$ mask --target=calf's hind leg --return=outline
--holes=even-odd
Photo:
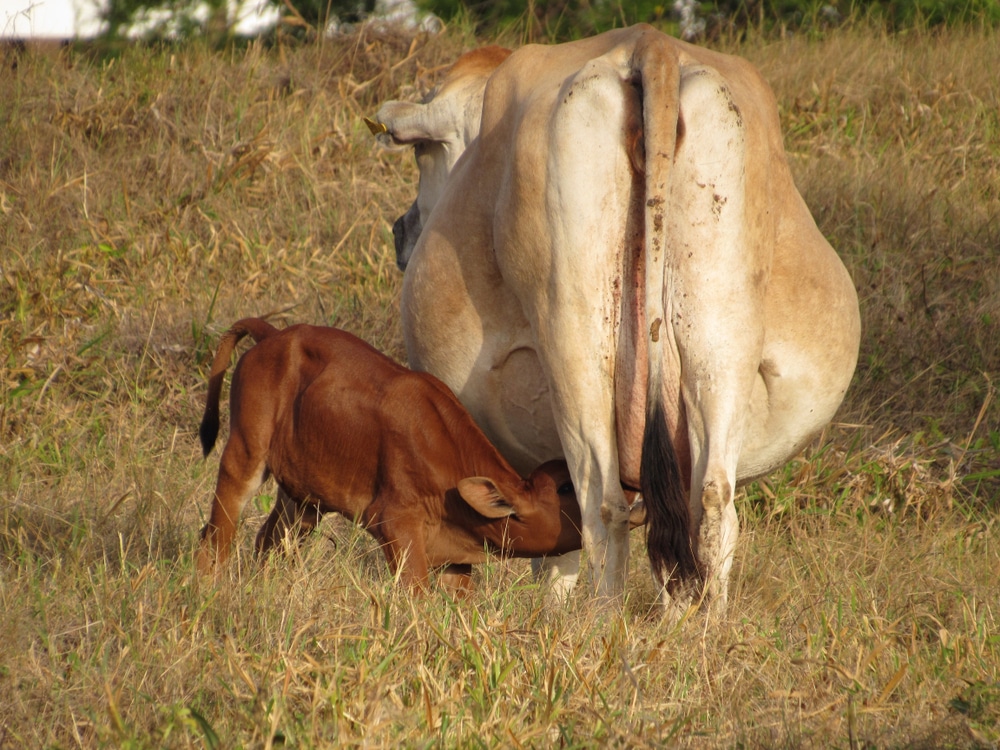
[[[288,531],[294,529],[296,533],[296,540],[300,545],[321,520],[321,514],[316,504],[300,502],[290,496],[286,490],[279,485],[274,505],[270,514],[260,529],[255,540],[255,548],[259,557],[268,554],[273,548],[281,543]]]
[[[255,458],[240,438],[232,435],[221,458],[218,478],[209,520],[202,530],[200,543],[196,556],[196,567],[199,573],[209,576],[228,560],[242,508],[263,481],[266,469],[264,460]]]

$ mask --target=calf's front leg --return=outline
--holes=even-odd
[[[472,564],[448,564],[443,570],[440,577],[440,586],[458,600],[469,597],[474,591],[474,586],[471,579],[472,569]]]
[[[423,531],[423,519],[415,517],[397,517],[390,519],[386,519],[378,526],[377,537],[382,543],[382,548],[393,575],[398,573],[400,580],[413,590],[420,592],[427,592],[429,585],[429,568]]]

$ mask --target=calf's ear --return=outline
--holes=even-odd
[[[457,487],[459,493],[466,502],[481,515],[490,518],[503,518],[517,514],[515,508],[509,504],[504,496],[491,479],[483,477],[470,477],[459,481]]]

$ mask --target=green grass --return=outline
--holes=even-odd
[[[416,601],[400,590],[370,538],[342,521],[327,519],[306,546],[261,566],[251,561],[252,536],[273,498],[273,486],[248,506],[231,577],[214,587],[194,576],[192,553],[214,483],[218,454],[203,461],[197,441],[208,363],[220,333],[239,317],[277,311],[281,320],[337,324],[402,358],[391,222],[414,198],[416,174],[410,154],[379,150],[359,119],[388,98],[415,98],[438,69],[474,42],[460,29],[432,39],[389,36],[215,52],[199,46],[129,47],[105,61],[84,50],[0,50],[0,699],[0,747],[256,747],[400,746],[989,747],[1000,741],[1000,632],[997,591],[1000,478],[1000,97],[989,62],[1000,57],[998,37],[971,30],[892,36],[850,27],[816,39],[750,39],[735,50],[757,64],[776,91],[794,175],[821,228],[842,255],[860,291],[864,330],[858,374],[835,424],[785,468],[748,487],[738,500],[741,526],[728,615],[711,625],[698,615],[675,627],[661,622],[638,533],[623,608],[595,608],[582,583],[564,611],[548,609],[524,562],[493,562],[476,571],[478,594],[457,604],[438,592]]]

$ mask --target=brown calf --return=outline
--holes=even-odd
[[[301,535],[313,529],[323,512],[336,511],[362,525],[380,542],[392,570],[414,587],[426,587],[429,569],[445,566],[444,585],[464,591],[470,589],[471,564],[484,561],[486,549],[508,556],[533,557],[564,553],[581,548],[579,507],[564,461],[550,461],[523,480],[498,453],[448,388],[431,375],[407,370],[351,334],[334,328],[296,325],[280,331],[261,319],[239,320],[223,337],[213,363],[200,437],[207,456],[218,435],[221,384],[236,344],[249,333],[257,343],[239,360],[232,379],[230,399],[230,436],[223,452],[210,518],[203,530],[196,564],[207,575],[228,558],[241,508],[270,473],[280,487],[275,507],[255,539],[258,552],[268,552],[296,522]]]

